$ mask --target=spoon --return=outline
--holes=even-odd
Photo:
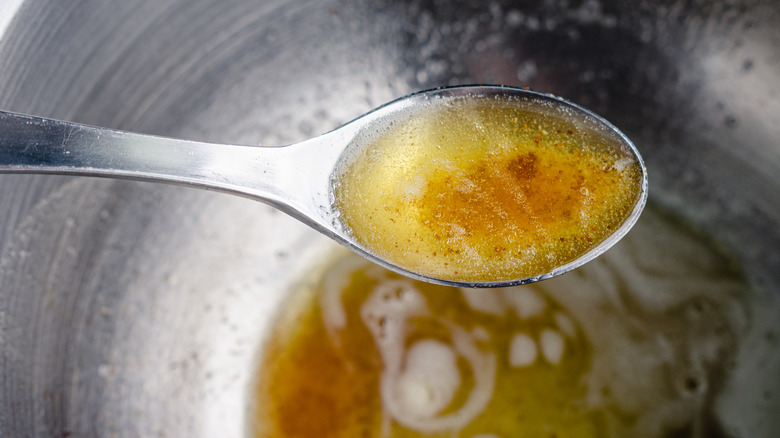
[[[500,86],[462,86],[425,91],[393,101],[331,132],[303,142],[282,147],[267,147],[212,144],[140,134],[0,111],[0,173],[30,173],[93,176],[173,183],[240,195],[269,204],[314,228],[352,250],[381,265],[413,278],[445,285],[467,287],[496,287],[530,283],[562,274],[586,263],[605,251],[623,237],[638,219],[647,198],[647,174],[640,155],[633,144],[610,123],[587,110],[557,97],[527,90]],[[338,202],[340,178],[361,153],[370,147],[381,134],[418,117],[433,103],[446,103],[454,99],[508,99],[519,104],[531,102],[542,107],[565,113],[616,139],[609,152],[629,157],[640,171],[637,192],[626,215],[605,237],[582,254],[544,272],[517,278],[494,278],[489,275],[464,279],[431,273],[397,262],[357,237],[344,219],[343,210]]]

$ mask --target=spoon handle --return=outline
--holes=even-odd
[[[0,111],[0,173],[34,173],[94,176],[164,182],[209,189],[241,195],[268,203],[312,225],[325,225],[312,204],[316,201],[321,204],[328,194],[312,190],[314,181],[308,182],[305,178],[318,176],[316,170],[324,167],[313,162],[315,155],[311,149],[324,142],[324,137],[289,146],[277,147],[242,146],[205,143],[126,132]]]

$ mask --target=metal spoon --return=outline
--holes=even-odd
[[[595,258],[617,242],[635,223],[644,207],[647,195],[647,176],[641,157],[633,144],[610,123],[585,109],[554,96],[516,88],[497,86],[465,86],[438,89],[414,94],[389,103],[327,134],[299,143],[283,147],[266,147],[212,144],[133,133],[0,111],[0,173],[31,173],[93,176],[163,182],[195,187],[240,195],[269,204],[309,225],[345,246],[377,263],[410,277],[441,284],[465,287],[495,287],[529,283],[565,273]],[[533,99],[560,106],[605,128],[615,132],[642,167],[642,189],[630,216],[608,238],[579,258],[542,275],[505,281],[462,282],[431,278],[398,266],[366,249],[344,229],[333,206],[333,174],[346,152],[361,147],[369,133],[386,128],[400,114],[433,99],[459,96],[514,96]]]

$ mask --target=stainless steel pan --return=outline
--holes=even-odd
[[[780,60],[780,12],[775,1],[640,1],[580,0],[465,2],[416,1],[82,0],[6,0],[0,6],[0,105],[2,109],[128,130],[214,142],[284,144],[325,132],[397,96],[434,86],[467,83],[504,83],[556,93],[601,113],[629,135],[645,155],[651,178],[651,202],[669,209],[712,236],[738,259],[754,287],[774,306],[780,298]],[[243,436],[249,417],[247,402],[257,355],[273,313],[285,297],[332,248],[332,243],[287,217],[252,201],[183,188],[123,181],[47,176],[0,175],[0,436]],[[745,387],[757,409],[751,424],[765,433],[778,423],[780,393]],[[778,367],[778,332],[765,332],[764,367]]]

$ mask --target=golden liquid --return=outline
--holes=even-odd
[[[263,407],[258,422],[258,437],[271,438],[382,437],[382,402],[378,391],[383,362],[370,334],[360,322],[359,309],[370,293],[380,282],[402,278],[397,274],[382,270],[380,279],[370,274],[376,267],[367,262],[352,273],[341,295],[347,311],[349,329],[340,331],[336,347],[323,322],[321,305],[311,303],[295,316],[295,328],[272,341],[264,362],[266,366],[259,389],[259,405]],[[467,437],[488,431],[504,438],[550,436],[550,425],[555,425],[556,437],[596,437],[604,435],[601,416],[579,408],[585,392],[579,381],[589,361],[590,349],[580,333],[576,333],[566,340],[566,360],[555,366],[540,359],[530,366],[514,370],[503,356],[499,362],[496,383],[505,390],[496,391],[486,409],[491,415],[481,415],[462,430],[459,436]],[[464,323],[470,328],[481,327],[491,334],[490,344],[507,348],[512,335],[520,331],[537,339],[544,328],[556,326],[555,317],[562,310],[554,302],[548,302],[545,311],[525,323],[509,313],[500,318],[477,318],[456,289],[415,281],[415,285],[431,306],[450,320]],[[409,335],[409,341],[421,339],[447,339],[445,330],[422,317]],[[419,437],[453,437],[451,431],[423,433],[393,423],[389,436],[394,438]],[[473,384],[468,366],[461,364],[464,380],[450,410],[463,402]]]
[[[522,102],[510,98],[468,97],[437,104],[392,127],[361,152],[340,176],[335,191],[336,207],[350,233],[370,251],[410,271],[432,277],[459,281],[486,282],[527,278],[546,273],[578,258],[614,232],[632,211],[641,191],[642,169],[629,152],[621,150],[619,140],[608,133],[586,127],[573,116],[558,114],[542,103]]]
[[[323,276],[314,286],[296,291],[276,319],[264,348],[255,391],[253,434],[257,438],[359,437],[364,438],[436,437],[441,438],[624,437],[719,436],[716,409],[738,345],[747,325],[749,292],[740,271],[715,248],[651,209],[619,245],[592,263],[560,277],[531,285],[502,289],[482,289],[469,300],[463,290],[411,280],[374,265],[351,253],[326,266]],[[404,361],[415,342],[433,339],[450,346],[456,344],[454,326],[466,334],[479,354],[495,357],[495,374],[488,404],[464,425],[427,432],[408,427],[385,406],[380,382],[389,365],[380,345],[368,327],[365,310],[380,289],[390,284],[406,286],[424,299],[426,311],[410,316],[402,335]],[[451,401],[433,419],[457,412],[475,390],[474,370],[460,353],[457,368],[462,380]],[[537,355],[520,366],[511,362],[511,340],[520,333],[537,344]],[[543,351],[543,333],[554,333],[564,340],[560,356],[548,357]],[[332,312],[334,304],[344,312],[342,321]]]

